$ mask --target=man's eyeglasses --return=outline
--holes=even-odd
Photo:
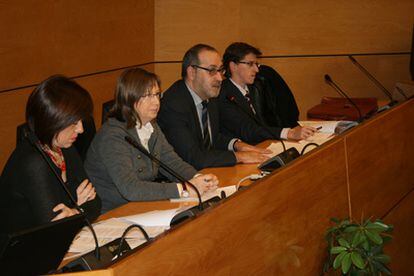
[[[162,95],[162,93],[160,92],[156,92],[158,93],[152,93],[154,94],[148,93],[141,96],[140,97],[140,98],[145,99],[153,99],[155,98],[160,99]]]
[[[223,75],[224,75],[226,71],[224,67],[216,68],[208,68],[196,65],[191,65],[191,67],[201,69],[206,71],[209,72],[210,76],[213,76],[217,74],[218,73],[222,74]]]
[[[256,68],[260,68],[261,64],[257,62],[249,61],[238,61],[237,63],[245,64],[249,66],[247,67],[253,67],[255,65],[258,67]]]

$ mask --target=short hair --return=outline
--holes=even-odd
[[[69,126],[92,116],[93,104],[90,94],[82,87],[74,81],[62,75],[53,75],[39,84],[33,91],[29,97],[26,107],[26,121],[29,128],[37,137],[42,144],[52,147],[52,141],[58,133]]]
[[[181,73],[182,79],[185,79],[187,75],[187,68],[192,65],[200,65],[199,54],[200,52],[205,51],[209,51],[218,52],[214,47],[204,44],[197,44],[190,48],[185,54],[183,58],[182,65],[182,69]]]
[[[137,121],[142,124],[141,120],[135,110],[134,105],[142,96],[150,91],[156,83],[160,88],[160,80],[157,75],[140,68],[132,68],[126,70],[119,76],[115,91],[115,102],[113,108],[109,111],[108,117],[113,117],[120,121],[127,123],[127,128],[133,128],[137,123]]]
[[[246,43],[242,42],[234,42],[227,47],[223,56],[223,65],[226,71],[225,75],[230,78],[231,74],[229,66],[230,62],[234,62],[236,63],[240,61],[247,55],[252,53],[253,54],[257,56],[263,55],[262,54],[262,53],[259,49],[252,46]]]

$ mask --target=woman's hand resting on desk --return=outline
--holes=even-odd
[[[200,174],[202,175],[198,175],[190,180],[189,181],[196,186],[200,193],[201,194],[212,191],[216,190],[218,186],[219,182],[216,176],[212,174]],[[197,195],[193,188],[189,187],[189,192],[191,197],[197,197]]]

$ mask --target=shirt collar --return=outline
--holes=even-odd
[[[191,89],[187,83],[185,81],[185,84],[191,95],[196,106],[201,106],[201,104],[203,101],[199,95]]]
[[[232,83],[237,87],[242,94],[243,96],[247,96],[246,95],[249,91],[248,87],[246,84],[244,88],[237,84],[236,82],[231,79],[233,78],[229,78]]]

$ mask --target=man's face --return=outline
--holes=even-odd
[[[247,85],[253,84],[256,75],[259,71],[257,57],[255,54],[251,53],[249,54],[248,54],[237,63],[231,62],[231,78],[237,83],[242,86]]]
[[[205,50],[199,53],[199,58],[200,64],[196,67],[192,67],[193,71],[193,78],[191,82],[193,90],[204,100],[211,98],[217,97],[219,94],[223,77],[222,72],[210,72],[204,69],[220,69],[222,66],[222,64],[220,56],[217,52]]]

